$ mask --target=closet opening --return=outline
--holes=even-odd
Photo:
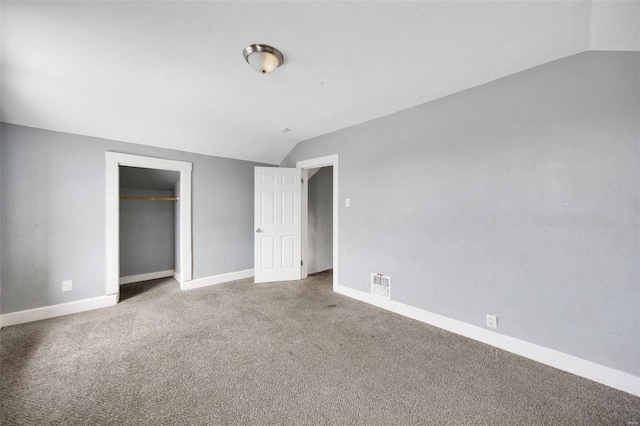
[[[303,264],[301,268],[301,279],[307,278],[308,274],[330,274],[329,278],[332,282],[333,291],[338,291],[339,285],[339,263],[338,202],[339,187],[338,170],[338,155],[333,155],[298,161],[296,167],[302,169],[301,226],[301,245]]]
[[[120,262],[125,260],[120,254],[121,249],[120,238],[128,238],[128,235],[121,235],[120,223],[121,203],[124,209],[132,207],[123,205],[134,201],[149,203],[167,203],[173,206],[173,226],[167,230],[156,229],[154,233],[163,232],[173,236],[173,257],[167,249],[164,256],[173,260],[173,275],[180,284],[181,289],[188,288],[188,282],[192,280],[192,163],[180,161],[112,152],[105,152],[106,166],[106,275],[105,286],[107,295],[120,295],[120,277],[134,277],[127,280],[139,279],[141,274],[166,273],[171,269],[142,272],[146,269],[138,269],[146,260],[136,264],[133,257],[126,257],[126,264],[121,271]],[[147,176],[141,177],[143,170],[150,170],[176,172],[179,177],[176,183],[172,180],[175,175],[152,172],[152,177]],[[148,195],[155,194],[146,191],[169,191],[173,190],[171,197]],[[173,187],[166,182],[159,185],[148,183],[162,180],[162,176],[172,182]],[[152,269],[170,267],[169,262],[164,266],[153,265]],[[129,173],[133,173],[132,183],[127,183]],[[122,186],[120,180],[122,171],[124,175]],[[176,200],[160,200],[166,198],[176,198]],[[161,192],[161,195],[169,195],[169,192]],[[148,238],[158,237],[158,235],[152,235]],[[130,170],[124,167],[142,170]],[[142,208],[151,208],[150,204]],[[131,250],[128,245],[125,250]]]
[[[333,267],[333,165],[315,168],[307,169],[307,185],[305,185],[307,202],[306,233],[306,271],[307,275],[317,274],[322,272],[331,274]]]
[[[174,171],[126,166],[120,165],[119,170],[119,218],[119,282],[121,286],[145,281],[174,276],[179,259],[178,245],[180,228],[176,219],[179,215],[179,188],[180,172]],[[128,288],[127,296],[137,293]],[[148,286],[139,288],[146,289]]]

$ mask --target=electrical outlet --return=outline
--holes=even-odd
[[[62,282],[62,291],[64,292],[73,290],[72,289],[72,280],[66,280]]]
[[[486,315],[486,326],[492,328],[497,328],[497,323],[498,317],[495,315],[489,313],[487,314]]]
[[[345,207],[350,207],[351,202],[350,199],[351,198],[346,198],[345,201]]]

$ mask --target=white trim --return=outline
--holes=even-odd
[[[105,307],[116,305],[118,300],[118,294],[110,294],[112,295],[102,296],[74,301],[60,304],[9,313],[0,316],[0,319],[3,327],[67,315]]]
[[[119,277],[120,273],[119,256],[119,167],[117,162],[107,161],[106,166],[106,294],[117,294],[119,290]]]
[[[146,168],[169,170],[181,172],[188,171],[192,171],[192,163],[188,162],[151,157],[142,156],[113,152],[106,152],[106,161],[118,163],[118,165]]]
[[[303,168],[307,169],[323,167],[328,166],[332,166],[338,163],[338,154],[330,155],[311,159],[298,161],[296,164],[296,168]]]
[[[303,181],[301,189],[301,210],[300,208],[301,216],[301,258],[302,262],[301,269],[301,279],[306,279],[308,276],[308,266],[309,262],[308,253],[308,178],[308,169],[302,167],[301,172],[301,176]]]
[[[170,277],[174,276],[174,270],[164,270],[166,271],[161,271],[149,273],[133,275],[129,276],[121,277],[119,279],[119,285],[134,283],[161,278]]]
[[[106,294],[115,294],[119,293],[119,166],[128,166],[175,171],[180,172],[180,197],[179,201],[180,215],[180,267],[182,278],[189,281],[192,277],[192,261],[191,184],[192,163],[186,162],[112,152],[105,152],[105,159],[107,163],[106,172]]]
[[[179,204],[180,216],[180,230],[179,234],[180,244],[180,266],[181,276],[186,280],[192,280],[192,213],[191,208],[192,180],[191,163],[188,163],[189,170],[180,171],[180,200]]]
[[[173,274],[174,279],[180,283],[181,284],[182,284],[182,280],[181,275],[177,272],[174,271]]]
[[[344,295],[395,313],[481,342],[579,376],[640,397],[640,377],[573,356],[562,352],[498,333],[394,301],[383,299],[361,291],[339,285],[334,287],[334,291]]]
[[[189,290],[207,286],[219,284],[231,281],[254,277],[254,269],[248,269],[246,270],[200,278],[188,281],[181,282],[181,290]]]
[[[333,259],[333,290],[336,291],[339,286],[339,257],[338,253],[339,247],[339,228],[338,224],[339,212],[339,155],[332,155],[299,161],[295,164],[297,168],[306,169],[329,166],[333,166]],[[306,226],[303,226],[302,233],[302,237],[303,251],[306,257],[307,231]],[[303,197],[307,197],[308,183],[306,178],[303,184]],[[304,218],[308,213],[307,209],[308,207],[305,202],[302,207],[303,209],[302,213]],[[304,278],[306,278],[307,270],[305,265],[309,263],[303,258],[305,264],[303,267]]]

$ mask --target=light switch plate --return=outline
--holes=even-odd
[[[72,290],[72,280],[66,280],[62,282],[62,290],[63,292]]]

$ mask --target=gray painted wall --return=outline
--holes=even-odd
[[[160,190],[173,191],[179,179],[180,173],[175,171],[123,166],[119,166],[119,180],[120,188],[135,189],[141,189]]]
[[[309,274],[324,271],[333,267],[333,188],[333,167],[323,167],[308,180],[308,235],[307,254],[308,268],[307,270]]]
[[[2,128],[0,125],[0,307],[2,304],[2,246],[1,242],[2,238],[2,225],[1,227],[2,219],[2,210],[3,212],[2,198],[1,194],[2,194],[4,188],[3,184],[4,178],[2,164]]]
[[[175,229],[174,218],[175,202],[169,201],[134,200],[120,200],[120,277],[170,270],[174,270],[174,235]],[[174,197],[173,191],[159,190],[121,189],[120,194],[125,195],[156,197]]]
[[[281,164],[292,167],[296,161],[339,153],[339,246],[340,284],[368,293],[370,272],[391,275],[393,300],[482,327],[488,312],[499,315],[499,332],[636,375],[640,374],[640,225],[639,180],[640,54],[629,52],[586,52],[514,75],[398,113],[300,143]],[[344,207],[344,198],[351,197],[351,208]]]
[[[193,263],[194,279],[253,268],[253,176],[256,163],[194,154],[115,141],[43,130],[2,123],[1,159],[2,181],[1,202],[3,207],[0,225],[2,261],[2,296],[0,312],[5,313],[105,295],[105,203],[106,171],[105,152],[110,151],[192,162]],[[73,291],[61,292],[62,280],[73,279]]]

